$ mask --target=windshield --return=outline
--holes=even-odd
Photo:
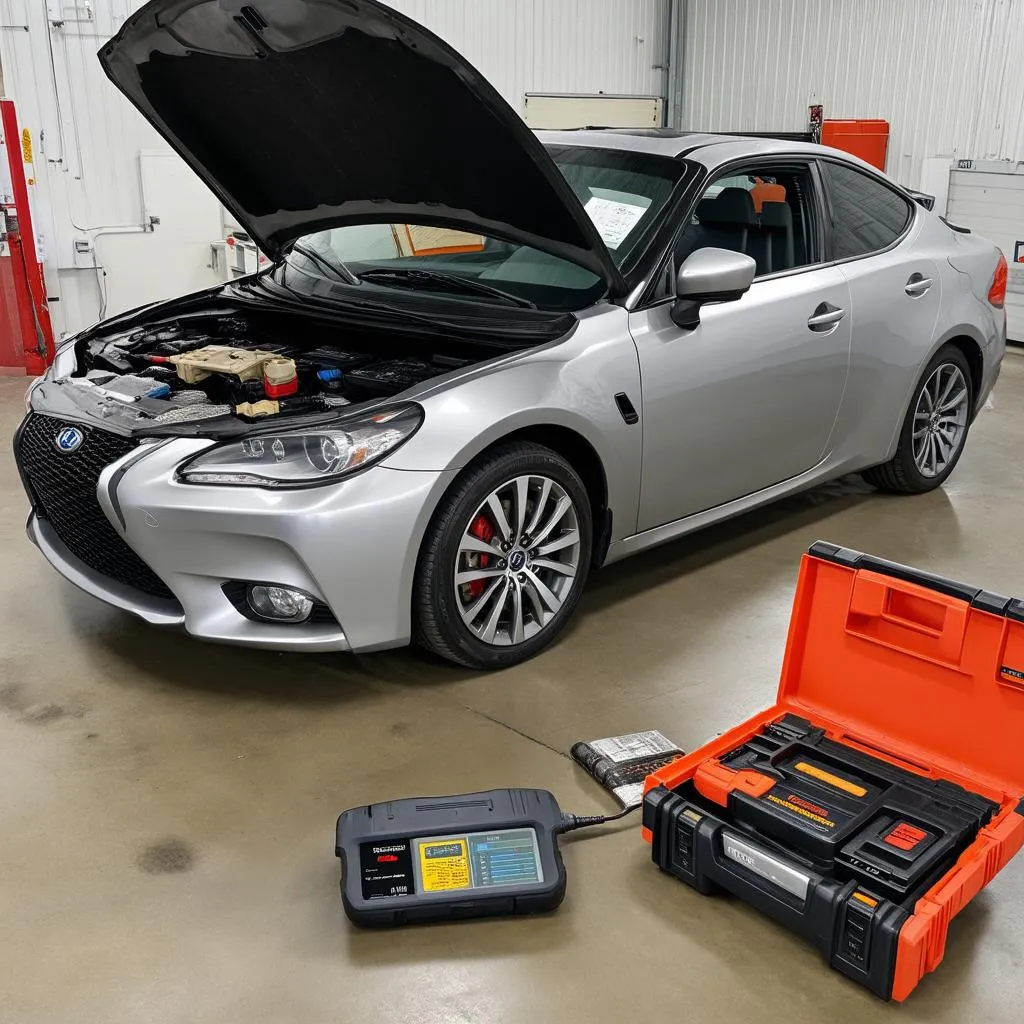
[[[527,246],[461,230],[428,225],[387,223],[343,226],[300,237],[287,259],[288,266],[300,272],[360,286],[447,295],[492,305],[529,306],[553,310],[579,310],[599,299],[607,289],[596,274],[574,263]],[[686,166],[681,161],[623,150],[565,146],[548,148],[548,152],[575,192],[617,265],[626,273],[640,254]]]

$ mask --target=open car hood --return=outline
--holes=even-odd
[[[98,54],[106,74],[202,178],[267,254],[277,258],[301,234],[344,224],[393,221],[458,227],[533,246],[581,265],[602,277],[613,294],[625,292],[624,282],[591,220],[540,142],[486,80],[453,49],[419,24],[372,0],[154,0],[132,15]]]

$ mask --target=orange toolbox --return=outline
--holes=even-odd
[[[642,828],[656,865],[705,894],[725,889],[813,942],[831,966],[883,998],[902,1001],[943,958],[950,920],[1008,863],[1024,842],[1024,603],[844,548],[819,541],[802,559],[777,701],[772,707],[647,777]]]

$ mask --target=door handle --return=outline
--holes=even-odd
[[[929,290],[932,285],[932,280],[919,273],[913,273],[909,279],[905,287],[905,291],[908,296],[915,297],[919,297],[925,294]]]
[[[823,333],[835,327],[843,318],[846,314],[845,310],[823,301],[815,310],[807,322],[808,327],[813,331]]]

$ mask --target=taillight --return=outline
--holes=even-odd
[[[1000,250],[999,259],[988,295],[988,300],[994,307],[1003,308],[1007,291],[1008,273],[1008,265],[1005,257]]]

